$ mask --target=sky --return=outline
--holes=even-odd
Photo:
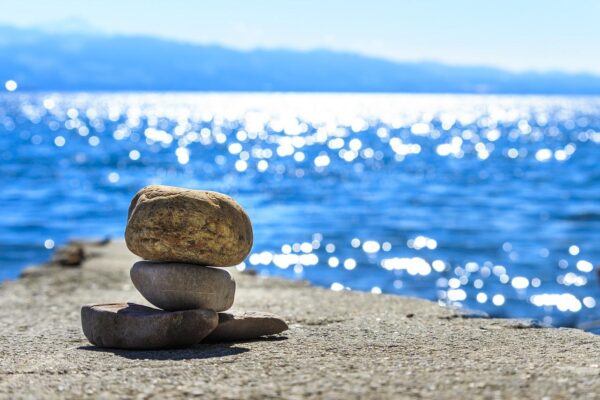
[[[219,1],[179,0],[0,0],[0,24],[24,27],[40,27],[51,30],[75,29],[96,31],[109,34],[140,34],[204,44],[218,44],[240,49],[269,48],[342,50],[402,61],[435,61],[459,65],[488,65],[519,71],[528,70],[600,73],[600,0],[371,0],[367,1],[317,0],[292,1],[278,0],[223,0]]]

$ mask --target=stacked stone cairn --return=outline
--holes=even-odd
[[[236,286],[234,279],[224,267],[240,264],[250,252],[253,241],[251,221],[240,205],[229,197],[219,193],[154,185],[143,188],[135,195],[129,208],[125,239],[129,250],[148,261],[135,262],[130,272],[132,283],[146,300],[158,308],[130,303],[83,305],[81,312],[83,332],[91,343],[100,347],[131,349],[156,349],[191,346],[204,341],[220,342],[248,340],[285,331],[288,327],[282,319],[272,314],[261,312],[225,312],[233,305]]]

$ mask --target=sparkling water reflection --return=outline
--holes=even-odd
[[[254,223],[256,240],[252,254],[239,268],[255,268],[266,274],[303,278],[335,290],[354,290],[411,295],[482,310],[496,316],[534,318],[549,324],[592,328],[599,315],[597,304],[600,290],[595,269],[600,260],[600,98],[384,95],[220,94],[53,94],[25,95],[14,92],[0,96],[0,152],[3,189],[0,195],[0,246],[2,262],[0,278],[15,277],[23,265],[46,258],[53,247],[74,236],[122,236],[129,199],[140,186],[157,183],[215,190],[233,194],[248,210]]]

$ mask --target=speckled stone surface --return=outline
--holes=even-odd
[[[253,242],[253,234],[250,219],[240,205],[228,196],[220,193],[157,185],[152,185],[141,189],[132,200],[129,209],[125,237],[128,248],[135,254],[147,260],[178,262],[223,267],[239,264],[250,252]]]
[[[96,346],[105,348],[134,349],[162,349],[191,346],[198,343],[217,326],[218,320],[217,313],[211,310],[204,310],[200,309],[183,311],[169,312],[133,303],[112,303],[106,304],[84,305],[81,310],[82,329],[88,340]]]
[[[265,336],[274,335],[286,331],[288,327],[284,320],[280,317],[270,313],[258,311],[234,311],[232,312],[222,312],[218,314],[218,325],[204,340],[208,342],[219,342],[240,341],[256,339]]]
[[[91,346],[81,331],[80,308],[82,304],[120,301],[146,304],[129,280],[129,270],[136,258],[119,242],[100,247],[85,247],[88,257],[81,268],[40,268],[41,272],[23,279],[1,283],[0,289],[0,399],[36,398],[185,398],[194,397],[227,399],[250,398],[256,399],[271,398],[396,399],[409,398],[441,399],[547,398],[551,399],[598,398],[600,391],[600,337],[575,329],[541,329],[513,320],[463,318],[455,312],[424,300],[356,292],[338,292],[312,287],[305,283],[245,275],[234,275],[238,285],[234,308],[265,310],[281,316],[291,329],[273,338],[240,343],[201,344],[188,349],[157,351],[104,350]]]
[[[197,308],[224,311],[229,309],[234,301],[236,284],[229,272],[222,268],[207,267],[190,264],[156,262],[150,261],[139,261],[134,264],[130,272],[132,282],[139,292],[151,303],[157,307],[167,311],[187,310]]]

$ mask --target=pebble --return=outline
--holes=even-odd
[[[125,237],[128,248],[135,254],[147,260],[178,262],[221,267],[231,266],[241,263],[250,252],[253,242],[253,234],[250,219],[240,205],[231,198],[223,194],[208,191],[194,190],[158,185],[152,185],[141,189],[134,197],[129,208]]]
[[[217,327],[206,337],[205,341],[220,342],[248,340],[255,339],[263,336],[267,336],[277,334],[287,330],[288,326],[284,320],[276,315],[270,313],[254,311],[234,311],[226,313],[218,313],[219,322]]]
[[[79,244],[74,243],[70,243],[65,246],[58,248],[55,252],[52,258],[52,263],[62,266],[76,267],[81,265],[85,258],[85,254],[83,246]]]
[[[198,308],[219,311],[226,311],[233,305],[236,285],[232,276],[225,269],[178,263],[169,263],[150,261],[141,261],[135,263],[131,269],[130,276],[135,287],[148,301],[157,307],[169,311],[187,310]]]
[[[217,313],[211,310],[198,309],[185,311],[169,312],[131,303],[117,303],[113,304],[100,304],[83,306],[81,310],[82,326],[85,335],[91,343],[99,347],[140,350],[169,348],[190,346],[198,343],[217,326],[218,320]]]

